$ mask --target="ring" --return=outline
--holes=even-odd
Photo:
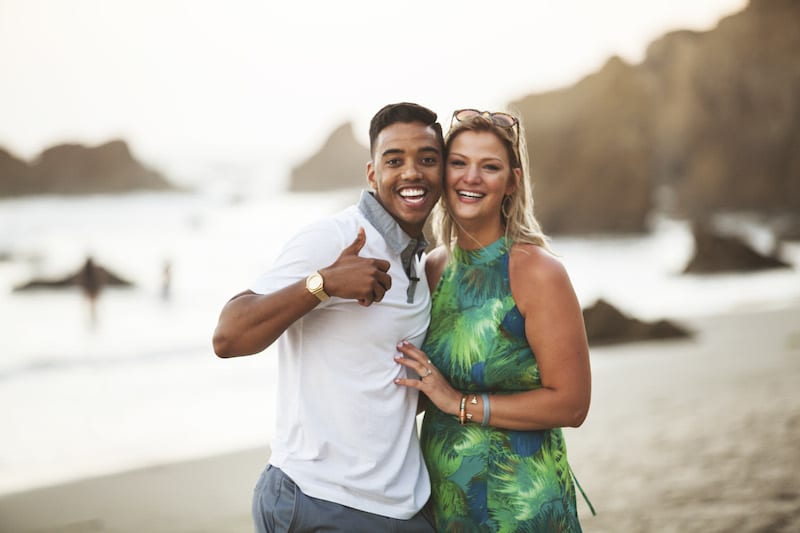
[[[432,374],[432,370],[429,368],[427,368],[427,372],[422,376],[423,378],[428,376]]]

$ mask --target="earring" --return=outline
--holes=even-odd
[[[510,217],[512,206],[512,199],[511,195],[505,195],[501,204],[501,213],[503,216],[505,221],[508,221]]]

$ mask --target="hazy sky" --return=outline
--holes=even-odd
[[[357,1],[227,0],[0,0],[0,145],[28,159],[50,144],[68,141],[96,144],[113,137],[126,138],[140,158],[179,173],[208,162],[243,167],[271,160],[277,168],[314,151],[337,124],[352,118],[362,142],[370,116],[385,103],[409,99],[434,108],[446,122],[452,110],[459,107],[498,108],[521,95],[570,84],[600,66],[614,53],[634,63],[642,60],[647,43],[673,28],[711,29],[720,17],[743,9],[747,0],[524,0],[407,0],[403,2]]]

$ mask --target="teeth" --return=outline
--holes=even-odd
[[[461,196],[463,196],[471,198],[482,198],[486,195],[483,194],[470,191],[460,191],[457,193]]]
[[[400,195],[407,198],[410,197],[417,197],[425,195],[425,190],[421,188],[406,188],[399,191]]]

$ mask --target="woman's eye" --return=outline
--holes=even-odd
[[[496,172],[502,169],[501,168],[501,167],[497,165],[490,164],[483,167],[487,170],[492,172]]]

